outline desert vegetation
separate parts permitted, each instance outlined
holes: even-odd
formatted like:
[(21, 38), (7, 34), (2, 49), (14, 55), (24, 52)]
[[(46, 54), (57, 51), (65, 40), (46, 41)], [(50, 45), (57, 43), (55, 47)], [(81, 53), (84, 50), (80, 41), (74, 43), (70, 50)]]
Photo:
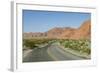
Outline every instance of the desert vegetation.
[(41, 39), (23, 39), (23, 46), (24, 46), (31, 49), (38, 48), (42, 45), (48, 44), (49, 43), (50, 44), (51, 43), (53, 39), (49, 39), (41, 38), (43, 39), (39, 38)]
[(85, 53), (89, 55), (91, 52), (91, 48), (90, 50), (91, 46), (91, 43), (90, 45), (91, 41), (89, 40), (84, 39), (80, 40), (66, 39), (48, 39), (43, 38), (39, 39), (23, 39), (23, 46), (27, 47), (31, 49), (42, 47), (40, 46), (43, 45), (41, 46), (45, 45), (52, 44), (56, 42), (57, 42), (62, 46), (65, 48), (69, 48), (70, 49), (81, 53)]
[(77, 51), (81, 53), (85, 53), (89, 55), (91, 52), (91, 48), (90, 50), (91, 46), (91, 43), (90, 45), (91, 41), (89, 40), (85, 40), (87, 39), (81, 40), (73, 40), (69, 39), (71, 40), (68, 39), (66, 40), (61, 40), (59, 41), (61, 45), (65, 48), (69, 48), (69, 49)]

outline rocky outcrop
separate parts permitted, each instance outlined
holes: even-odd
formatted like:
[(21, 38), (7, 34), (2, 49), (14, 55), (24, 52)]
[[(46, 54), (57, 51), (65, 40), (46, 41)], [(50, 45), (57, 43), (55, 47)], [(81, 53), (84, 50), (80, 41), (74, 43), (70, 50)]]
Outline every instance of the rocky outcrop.
[(89, 20), (87, 21), (85, 21), (80, 27), (75, 29), (76, 28), (64, 27), (58, 27), (52, 28), (52, 29), (47, 31), (47, 32), (42, 33), (40, 32), (36, 32), (24, 33), (24, 37), (32, 37), (30, 38), (35, 37), (36, 38), (37, 37), (41, 37), (52, 38), (65, 39), (89, 39), (91, 36), (91, 21)]

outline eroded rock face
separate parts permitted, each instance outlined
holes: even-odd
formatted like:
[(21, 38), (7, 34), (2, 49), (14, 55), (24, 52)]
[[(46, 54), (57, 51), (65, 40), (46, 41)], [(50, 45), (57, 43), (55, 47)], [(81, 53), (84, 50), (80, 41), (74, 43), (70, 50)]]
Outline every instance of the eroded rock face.
[(89, 39), (91, 36), (91, 21), (89, 20), (87, 21), (85, 21), (80, 27), (75, 29), (76, 28), (64, 27), (56, 27), (52, 29), (47, 31), (47, 32), (42, 33), (40, 32), (36, 32), (24, 33), (24, 37), (32, 37), (30, 38), (35, 37), (43, 37), (52, 38), (65, 39)]
[(87, 21), (85, 22), (76, 30), (74, 35), (72, 36), (71, 37), (75, 39), (87, 39), (91, 38), (91, 21)]

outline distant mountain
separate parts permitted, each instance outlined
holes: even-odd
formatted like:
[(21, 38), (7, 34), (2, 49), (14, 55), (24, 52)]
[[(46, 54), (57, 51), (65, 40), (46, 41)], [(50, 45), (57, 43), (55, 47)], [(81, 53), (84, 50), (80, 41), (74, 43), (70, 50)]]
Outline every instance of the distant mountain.
[(70, 36), (74, 39), (85, 39), (83, 38), (87, 39), (91, 38), (91, 21), (89, 20), (90, 21), (85, 21), (75, 32), (73, 36)]
[(57, 27), (50, 29), (52, 30), (48, 30), (48, 31), (43, 33), (39, 32), (34, 32), (24, 33), (24, 37), (29, 38), (33, 38), (31, 37), (35, 38), (33, 37), (37, 38), (35, 37), (41, 37), (52, 38), (65, 39), (89, 39), (91, 36), (91, 21), (89, 20), (87, 21), (85, 21), (80, 27), (75, 29), (76, 28), (64, 27)]

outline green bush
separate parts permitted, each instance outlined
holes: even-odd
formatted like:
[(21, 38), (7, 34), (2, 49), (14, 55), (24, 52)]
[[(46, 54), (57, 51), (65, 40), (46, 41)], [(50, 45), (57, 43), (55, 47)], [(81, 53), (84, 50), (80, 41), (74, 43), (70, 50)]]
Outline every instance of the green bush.
[(53, 42), (49, 42), (53, 40), (51, 39), (45, 39), (41, 38), (43, 39), (23, 39), (23, 46), (27, 47), (31, 49), (38, 47), (40, 46), (38, 45), (42, 45), (47, 44), (49, 43), (49, 44)]
[(37, 47), (35, 42), (30, 40), (25, 40), (24, 43), (25, 46), (30, 48), (31, 49), (35, 48), (36, 47)]
[(61, 40), (59, 41), (61, 45), (65, 47), (66, 48), (70, 48), (70, 49), (78, 51), (84, 53), (90, 54), (91, 52), (91, 51), (90, 47), (91, 49), (90, 44), (90, 40), (73, 40), (69, 39), (71, 40), (65, 39), (67, 40)]

